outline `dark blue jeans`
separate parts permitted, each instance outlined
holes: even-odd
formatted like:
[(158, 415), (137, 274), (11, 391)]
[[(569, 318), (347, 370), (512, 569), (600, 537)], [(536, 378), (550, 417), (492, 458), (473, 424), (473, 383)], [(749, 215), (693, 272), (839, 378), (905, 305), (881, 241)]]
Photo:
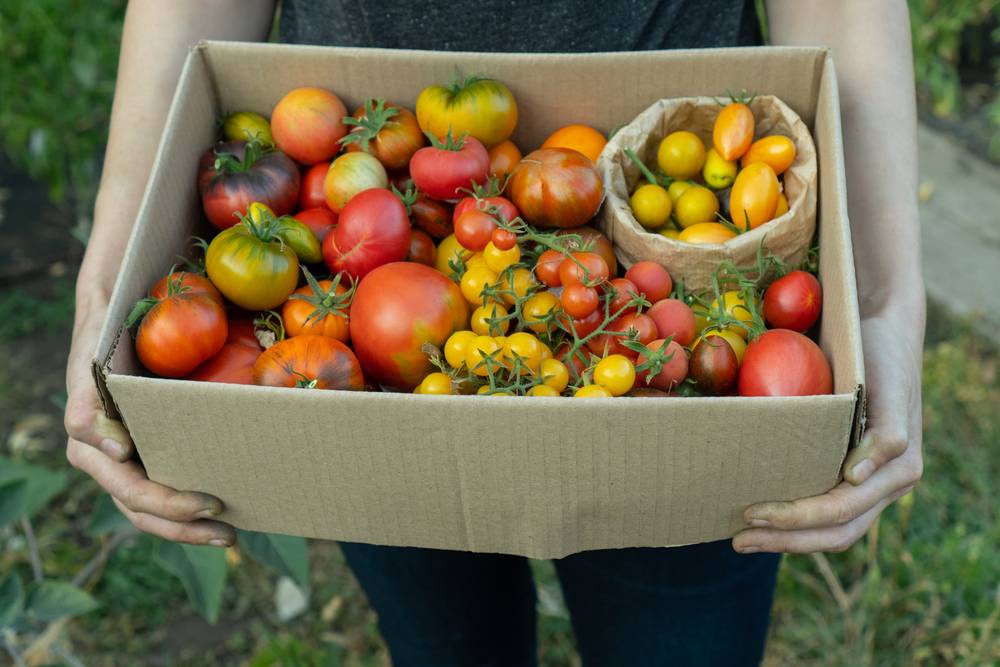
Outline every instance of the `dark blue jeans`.
[[(779, 559), (773, 554), (736, 555), (728, 540), (676, 548), (606, 550), (575, 554), (555, 562), (584, 667), (706, 666), (711, 667), (746, 667), (758, 664), (762, 658)], [(534, 584), (527, 559), (512, 556), (342, 543), (341, 548), (379, 617), (380, 628), (391, 653), (394, 667), (534, 667), (537, 648)]]

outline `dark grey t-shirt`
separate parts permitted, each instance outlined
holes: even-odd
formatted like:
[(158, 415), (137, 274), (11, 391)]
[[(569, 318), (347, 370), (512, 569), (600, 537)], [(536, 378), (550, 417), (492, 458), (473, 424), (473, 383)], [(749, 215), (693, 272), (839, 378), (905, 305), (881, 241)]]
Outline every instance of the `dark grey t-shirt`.
[(753, 0), (602, 0), (589, 2), (566, 0), (521, 1), (513, 0), (441, 0), (380, 2), (360, 0), (283, 0), (280, 21), (280, 38), (287, 43), (372, 47), (497, 52), (593, 52), (754, 45), (761, 41)]

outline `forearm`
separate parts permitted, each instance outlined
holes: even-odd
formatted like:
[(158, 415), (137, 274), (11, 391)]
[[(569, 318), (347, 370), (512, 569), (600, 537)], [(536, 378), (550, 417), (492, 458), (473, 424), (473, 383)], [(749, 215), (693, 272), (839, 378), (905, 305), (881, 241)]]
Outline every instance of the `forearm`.
[(899, 334), (907, 340), (909, 349), (919, 358), (924, 332), (924, 294), (920, 250), (920, 234), (917, 205), (916, 113), (908, 13), (905, 0), (878, 2), (847, 0), (840, 2), (796, 0), (768, 0), (768, 14), (773, 44), (831, 46), (838, 78), (845, 145), (849, 217), (851, 221), (862, 319), (887, 318), (897, 321)]
[(93, 228), (77, 284), (78, 319), (89, 311), (89, 306), (106, 302), (111, 291), (154, 159), (174, 90), (189, 47), (203, 39), (262, 40), (267, 35), (274, 9), (273, 0), (193, 0), (162, 2), (155, 0), (132, 0), (126, 13), (109, 135), (102, 176), (95, 207)]

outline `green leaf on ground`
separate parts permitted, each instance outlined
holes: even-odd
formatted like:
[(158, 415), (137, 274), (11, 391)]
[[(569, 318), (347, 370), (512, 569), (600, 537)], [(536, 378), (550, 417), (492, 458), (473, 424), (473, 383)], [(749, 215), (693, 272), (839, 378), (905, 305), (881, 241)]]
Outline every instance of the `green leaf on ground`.
[(280, 574), (290, 577), (303, 591), (308, 591), (310, 586), (309, 561), (305, 538), (282, 535), (238, 530), (238, 544), (245, 549), (252, 558)]
[(211, 623), (215, 623), (219, 615), (227, 571), (225, 550), (217, 547), (179, 544), (162, 540), (157, 543), (154, 560), (181, 581), (191, 601), (202, 616)]
[(16, 480), (24, 480), (26, 484), (23, 515), (31, 516), (46, 505), (50, 500), (65, 488), (67, 480), (67, 473), (63, 471), (54, 471), (28, 464), (0, 457), (0, 485)]
[(43, 581), (33, 586), (29, 591), (25, 606), (28, 613), (32, 618), (42, 621), (52, 621), (60, 618), (79, 615), (90, 611), (98, 607), (98, 602), (88, 593), (77, 587), (65, 582), (51, 581)]
[(109, 494), (102, 494), (96, 505), (87, 528), (87, 534), (96, 537), (104, 534), (117, 532), (119, 530), (129, 528), (131, 524), (114, 503)]
[(0, 584), (0, 630), (10, 626), (17, 620), (24, 608), (24, 593), (20, 579), (15, 572), (11, 572)]
[(23, 480), (11, 480), (4, 483), (0, 483), (0, 529), (13, 522), (24, 515), (26, 506), (27, 488), (27, 483)]

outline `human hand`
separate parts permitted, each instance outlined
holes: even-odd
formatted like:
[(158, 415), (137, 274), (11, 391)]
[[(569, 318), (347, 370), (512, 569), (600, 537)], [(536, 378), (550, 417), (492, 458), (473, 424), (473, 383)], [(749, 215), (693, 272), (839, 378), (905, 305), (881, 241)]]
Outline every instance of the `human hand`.
[(885, 507), (904, 495), (916, 485), (922, 474), (921, 433), (921, 350), (907, 348), (906, 337), (899, 336), (892, 319), (884, 316), (862, 320), (862, 335), (866, 364), (868, 403), (867, 426), (859, 446), (848, 454), (843, 469), (844, 481), (826, 494), (787, 502), (765, 502), (748, 507), (744, 514), (749, 527), (733, 537), (733, 548), (740, 553), (771, 552), (805, 553), (846, 550), (862, 537)]
[(78, 298), (78, 309), (67, 371), (68, 398), (65, 415), (65, 426), (68, 434), (67, 457), (71, 465), (94, 478), (111, 496), (117, 506), (134, 526), (140, 530), (173, 541), (228, 547), (235, 542), (235, 530), (229, 525), (212, 519), (222, 513), (223, 505), (219, 499), (203, 493), (178, 491), (150, 481), (141, 465), (133, 460), (134, 448), (128, 433), (121, 422), (106, 418), (95, 386), (91, 369), (91, 360), (107, 307), (107, 300), (98, 296), (84, 299)]

